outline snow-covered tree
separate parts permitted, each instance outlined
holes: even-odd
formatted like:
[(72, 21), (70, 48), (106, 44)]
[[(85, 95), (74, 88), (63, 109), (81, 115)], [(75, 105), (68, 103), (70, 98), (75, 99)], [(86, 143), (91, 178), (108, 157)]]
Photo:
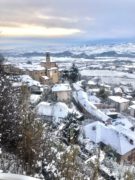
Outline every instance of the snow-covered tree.
[[(78, 146), (74, 146), (72, 145), (67, 147), (62, 143), (57, 140), (54, 141), (54, 140), (50, 138), (49, 146), (46, 146), (46, 150), (44, 152), (43, 171), (44, 177), (49, 180), (55, 179), (57, 180), (61, 179), (70, 180), (77, 179), (82, 180), (86, 179), (87, 176), (83, 170), (84, 168), (80, 159), (79, 158), (79, 150)], [(47, 154), (47, 150), (48, 148), (48, 152)]]
[(19, 89), (13, 87), (11, 81), (11, 77), (9, 76), (5, 73), (3, 65), (4, 59), (1, 55), (0, 58), (0, 127), (1, 141), (1, 145), (3, 149), (5, 149), (10, 152), (15, 150), (18, 142), (20, 138), (19, 135), (19, 98), (18, 100), (19, 93)]
[(40, 172), (41, 166), (38, 165), (38, 162), (42, 160), (40, 159), (41, 155), (41, 149), (43, 137), (43, 132), (44, 128), (43, 123), (40, 119), (37, 119), (36, 114), (30, 109), (29, 100), (29, 92), (27, 86), (23, 86), (21, 87), (20, 104), (21, 109), (20, 112), (20, 117), (21, 115), (20, 122), (20, 133), (21, 139), (18, 144), (17, 149), (17, 155), (20, 159), (22, 164), (22, 168), (24, 172), (28, 175), (32, 175), (33, 177), (37, 172), (37, 174)]
[(70, 69), (70, 76), (69, 77), (72, 83), (73, 82), (74, 83), (75, 81), (76, 83), (77, 79), (78, 81), (80, 76), (79, 71), (76, 65), (73, 63)]
[(80, 76), (78, 68), (75, 64), (74, 62), (69, 70), (65, 70), (62, 72), (62, 76), (61, 77), (63, 83), (65, 79), (66, 82), (67, 80), (71, 82), (72, 83), (73, 83), (80, 79)]
[(79, 130), (78, 120), (76, 116), (76, 114), (72, 113), (70, 113), (65, 120), (65, 124), (66, 124), (64, 129), (63, 130), (63, 138), (66, 138), (64, 139), (68, 142), (66, 143), (76, 144), (78, 140)]
[(104, 100), (106, 100), (108, 98), (109, 94), (105, 89), (103, 86), (101, 89), (100, 87), (100, 90), (97, 95), (99, 97), (103, 99)]

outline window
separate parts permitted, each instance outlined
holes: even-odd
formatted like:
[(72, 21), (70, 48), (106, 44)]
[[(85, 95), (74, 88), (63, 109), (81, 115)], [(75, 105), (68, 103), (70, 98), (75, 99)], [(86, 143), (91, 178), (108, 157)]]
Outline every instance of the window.
[(133, 144), (133, 140), (131, 139), (130, 139), (130, 144), (134, 145)]
[(97, 129), (96, 128), (94, 125), (92, 128), (93, 131)]

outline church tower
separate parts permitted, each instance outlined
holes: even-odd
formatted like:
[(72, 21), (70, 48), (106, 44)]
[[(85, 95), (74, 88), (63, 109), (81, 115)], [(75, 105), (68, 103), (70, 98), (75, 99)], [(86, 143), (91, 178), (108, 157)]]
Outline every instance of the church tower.
[(50, 54), (48, 51), (46, 54), (46, 64), (49, 69), (51, 67)]
[(48, 51), (46, 54), (46, 62), (49, 62), (50, 64), (50, 53)]

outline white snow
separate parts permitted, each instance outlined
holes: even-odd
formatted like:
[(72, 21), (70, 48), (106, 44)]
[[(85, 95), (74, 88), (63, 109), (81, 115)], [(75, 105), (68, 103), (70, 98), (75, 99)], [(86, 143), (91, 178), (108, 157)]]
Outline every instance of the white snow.
[(118, 129), (122, 127), (127, 128), (125, 129), (129, 129), (134, 126), (132, 124), (126, 117), (121, 117), (123, 118), (118, 118), (114, 120), (116, 121), (112, 122), (113, 126), (115, 126), (116, 129)]
[(125, 103), (129, 102), (129, 100), (119, 96), (109, 96), (108, 98), (115, 102), (120, 103)]
[(0, 173), (0, 180), (40, 180), (36, 178), (35, 178), (22, 175), (15, 174), (5, 173)]
[(105, 122), (110, 119), (109, 116), (108, 116), (103, 112), (96, 107), (93, 103), (89, 101), (87, 93), (82, 90), (79, 91), (78, 90), (75, 94), (74, 92), (75, 100), (79, 102), (77, 103), (80, 103), (81, 106), (89, 113), (100, 120)]
[[(88, 138), (95, 143), (99, 143), (102, 142), (107, 145), (109, 145), (114, 149), (115, 149), (118, 154), (123, 155), (135, 148), (135, 138), (134, 133), (130, 130), (126, 130), (125, 128), (117, 129), (113, 126), (105, 126), (103, 123), (99, 122), (95, 122), (84, 126), (84, 130), (86, 138)], [(133, 140), (133, 144), (130, 143), (130, 140)]]
[(52, 88), (52, 92), (66, 91), (71, 91), (71, 88), (69, 84), (55, 84)]
[(82, 89), (79, 84), (75, 83), (71, 84), (73, 85), (74, 90), (78, 91), (81, 90), (82, 90)]
[(30, 102), (31, 104), (35, 104), (38, 103), (41, 98), (41, 95), (35, 94), (31, 94), (30, 97)]
[(118, 71), (106, 70), (82, 70), (81, 73), (82, 76), (90, 76), (95, 77), (93, 76), (98, 77), (96, 76), (103, 77), (125, 77), (133, 79), (135, 79), (135, 76), (132, 74)]
[(122, 94), (123, 93), (121, 88), (119, 87), (115, 87), (114, 90), (115, 93), (121, 93)]
[(41, 76), (46, 80), (48, 80), (50, 78), (47, 76)]
[(94, 95), (89, 95), (88, 97), (89, 101), (93, 103), (94, 104), (99, 104), (101, 101), (99, 98)]
[(59, 68), (55, 67), (50, 67), (52, 68), (48, 69), (48, 71), (57, 70)]
[(90, 80), (89, 80), (87, 84), (90, 85), (95, 86), (96, 84), (94, 81)]
[(67, 117), (70, 112), (70, 110), (66, 104), (61, 102), (53, 103), (53, 104), (46, 102), (42, 102), (38, 104), (36, 108), (37, 112), (37, 114), (45, 116), (53, 117), (56, 122), (58, 122), (62, 119)]
[(33, 85), (37, 86), (41, 86), (40, 82), (37, 81), (32, 79), (29, 75), (21, 75), (20, 78), (21, 82), (27, 83), (29, 87), (30, 86), (34, 86)]
[(14, 65), (20, 69), (32, 71), (34, 70), (39, 71), (43, 71), (46, 69), (37, 63), (28, 64), (26, 63), (19, 63)]
[(128, 108), (130, 108), (135, 110), (135, 105), (133, 105)]
[(13, 84), (12, 82), (12, 87), (20, 87), (24, 84), (21, 82), (14, 82)]

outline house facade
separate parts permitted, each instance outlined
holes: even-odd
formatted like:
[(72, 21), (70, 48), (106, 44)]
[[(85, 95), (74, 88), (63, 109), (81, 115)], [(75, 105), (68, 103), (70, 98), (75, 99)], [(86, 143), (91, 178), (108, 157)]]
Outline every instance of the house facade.
[(109, 101), (109, 105), (110, 104), (114, 107), (115, 107), (117, 111), (122, 112), (127, 110), (129, 106), (129, 100), (119, 96), (110, 96), (108, 97)]
[(66, 102), (70, 102), (71, 98), (71, 88), (69, 84), (56, 84), (52, 87), (52, 91), (57, 100), (57, 101)]
[(131, 116), (135, 117), (135, 105), (133, 105), (129, 107), (130, 113)]

